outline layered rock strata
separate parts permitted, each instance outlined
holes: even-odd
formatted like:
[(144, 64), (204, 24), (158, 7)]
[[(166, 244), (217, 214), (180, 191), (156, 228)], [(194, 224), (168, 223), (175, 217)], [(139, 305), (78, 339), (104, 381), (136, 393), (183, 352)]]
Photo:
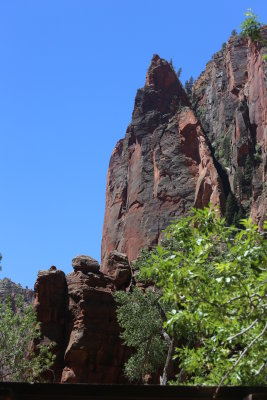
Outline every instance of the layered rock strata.
[[(120, 341), (113, 294), (115, 290), (130, 290), (132, 276), (129, 262), (136, 258), (141, 248), (156, 245), (160, 239), (163, 230), (171, 220), (187, 213), (192, 206), (203, 207), (210, 202), (224, 210), (227, 195), (231, 191), (245, 210), (261, 227), (266, 211), (266, 145), (267, 141), (266, 114), (267, 107), (266, 80), (266, 62), (263, 57), (267, 52), (262, 43), (251, 43), (250, 40), (232, 36), (224, 49), (216, 54), (196, 81), (189, 101), (171, 65), (156, 55), (152, 60), (146, 78), (145, 86), (137, 92), (131, 123), (127, 129), (125, 138), (118, 142), (112, 154), (107, 177), (106, 204), (102, 243), (102, 264), (100, 269), (98, 262), (87, 256), (79, 256), (73, 259), (74, 272), (67, 276), (53, 267), (48, 271), (39, 272), (35, 288), (35, 303), (44, 341), (55, 341), (56, 359), (55, 368), (56, 380), (64, 382), (124, 383), (123, 366), (129, 354)], [(267, 41), (267, 31), (265, 26), (262, 30), (262, 37)]]
[(267, 41), (267, 25), (261, 29), (262, 41), (253, 43), (250, 39), (234, 36), (230, 38), (225, 48), (214, 55), (212, 59), (207, 65), (205, 70), (196, 81), (193, 88), (192, 103), (197, 115), (200, 120), (204, 130), (211, 142), (215, 157), (227, 172), (231, 188), (237, 199), (243, 206), (247, 214), (251, 213), (253, 220), (262, 226), (267, 207), (266, 155), (267, 147), (267, 63), (262, 56), (267, 53), (266, 45)]

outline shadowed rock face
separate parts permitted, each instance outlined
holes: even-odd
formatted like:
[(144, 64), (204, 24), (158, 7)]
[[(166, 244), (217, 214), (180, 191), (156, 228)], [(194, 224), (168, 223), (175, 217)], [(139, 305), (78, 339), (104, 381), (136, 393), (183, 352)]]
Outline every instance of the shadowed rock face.
[[(231, 37), (225, 49), (215, 54), (212, 60), (207, 64), (206, 69), (196, 81), (193, 90), (193, 105), (200, 120), (204, 130), (210, 140), (218, 162), (226, 167), (232, 191), (248, 213), (250, 212), (253, 220), (261, 226), (267, 209), (266, 174), (267, 128), (267, 66), (262, 57), (267, 51), (261, 44), (252, 43), (249, 39), (237, 37)], [(253, 172), (248, 182), (244, 181), (247, 157), (249, 157), (253, 166)], [(267, 25), (262, 30), (262, 37), (267, 43)]]
[[(266, 145), (267, 141), (266, 114), (266, 65), (262, 60), (263, 48), (238, 37), (230, 39), (225, 50), (217, 53), (194, 84), (192, 107), (173, 69), (166, 61), (154, 55), (147, 74), (145, 86), (137, 91), (132, 119), (124, 138), (118, 142), (112, 154), (107, 177), (106, 204), (102, 243), (102, 263), (100, 271), (98, 262), (87, 256), (78, 256), (73, 259), (74, 272), (65, 277), (64, 273), (53, 268), (39, 273), (35, 287), (35, 304), (44, 340), (56, 342), (56, 360), (55, 364), (56, 380), (64, 382), (111, 383), (124, 383), (123, 366), (129, 354), (120, 341), (113, 294), (115, 290), (129, 290), (132, 277), (129, 262), (136, 258), (140, 248), (157, 244), (161, 237), (161, 233), (171, 220), (187, 213), (192, 206), (203, 207), (210, 202), (224, 210), (226, 196), (230, 187), (240, 202), (261, 225), (266, 211)], [(252, 161), (253, 169), (249, 184), (240, 178), (245, 175), (245, 166), (248, 155)], [(267, 40), (267, 33), (265, 27), (262, 34)]]
[(110, 277), (105, 275), (97, 269), (91, 270), (91, 266), (96, 267), (97, 261), (87, 256), (78, 256), (73, 259), (74, 272), (66, 276), (63, 272), (55, 269), (39, 272), (35, 287), (35, 305), (41, 326), (43, 341), (47, 343), (52, 341), (56, 343), (55, 351), (56, 357), (54, 368), (56, 381), (72, 383), (122, 383), (126, 381), (123, 372), (123, 367), (128, 355), (128, 350), (123, 346), (119, 337), (120, 332), (116, 317), (116, 309), (113, 297), (114, 291), (118, 288), (124, 289), (129, 285), (131, 278), (130, 266), (124, 254), (116, 253), (110, 255), (110, 262), (114, 268)]
[(201, 207), (206, 206), (210, 201), (217, 205), (224, 205), (224, 195), (221, 181), (213, 162), (206, 138), (199, 122), (190, 108), (186, 95), (173, 69), (166, 61), (154, 56), (149, 67), (144, 88), (138, 90), (131, 123), (128, 128), (124, 139), (118, 142), (112, 154), (108, 171), (106, 195), (106, 207), (102, 241), (102, 271), (106, 273), (109, 269), (108, 264), (108, 256), (111, 251), (116, 250), (126, 254), (130, 261), (137, 257), (140, 248), (157, 244), (162, 232), (171, 220), (185, 214), (194, 205)]
[(67, 287), (65, 275), (63, 271), (57, 270), (54, 266), (47, 270), (39, 271), (34, 289), (35, 299), (34, 304), (37, 314), (38, 321), (41, 322), (41, 331), (44, 343), (55, 342), (54, 352), (56, 358), (54, 366), (55, 378), (56, 381), (60, 381), (64, 360), (64, 356), (66, 344), (66, 325), (67, 321), (68, 299)]

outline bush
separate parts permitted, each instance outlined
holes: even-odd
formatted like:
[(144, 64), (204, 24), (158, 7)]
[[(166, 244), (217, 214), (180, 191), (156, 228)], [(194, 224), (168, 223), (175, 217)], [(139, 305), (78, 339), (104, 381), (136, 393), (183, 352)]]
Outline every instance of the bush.
[(33, 352), (33, 342), (40, 337), (39, 325), (32, 305), (25, 306), (24, 300), (22, 296), (17, 296), (16, 300), (7, 299), (6, 301), (0, 303), (0, 382), (6, 381), (13, 382), (19, 381), (22, 382), (35, 382), (41, 380), (41, 375), (51, 367), (54, 357), (51, 352), (52, 344), (50, 346), (40, 345), (38, 349), (38, 355)]
[(253, 42), (261, 40), (260, 28), (263, 24), (258, 21), (258, 17), (255, 13), (254, 15), (253, 11), (249, 8), (245, 14), (246, 18), (244, 22), (241, 23), (241, 36), (246, 37), (250, 37)]

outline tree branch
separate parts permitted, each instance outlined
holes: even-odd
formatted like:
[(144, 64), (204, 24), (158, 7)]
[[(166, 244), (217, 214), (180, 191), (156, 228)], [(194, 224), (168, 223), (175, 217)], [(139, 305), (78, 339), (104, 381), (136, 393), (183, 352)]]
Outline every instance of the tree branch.
[(251, 329), (256, 323), (259, 320), (257, 319), (255, 320), (254, 321), (254, 322), (246, 328), (241, 331), (233, 336), (230, 337), (225, 340), (229, 341), (232, 340), (237, 337), (245, 333)]
[(248, 351), (253, 345), (265, 332), (267, 328), (267, 323), (266, 323), (264, 328), (251, 342), (243, 351), (235, 363), (227, 372), (223, 377), (220, 382), (214, 394), (213, 398), (216, 398), (219, 391), (223, 383), (228, 377), (230, 374), (239, 363), (240, 361)]
[(163, 371), (163, 374), (161, 378), (160, 376), (160, 385), (167, 385), (169, 375), (172, 363), (172, 358), (174, 350), (174, 338), (171, 339), (169, 335), (163, 330), (162, 329), (162, 334), (164, 338), (168, 344), (169, 347), (167, 356)]

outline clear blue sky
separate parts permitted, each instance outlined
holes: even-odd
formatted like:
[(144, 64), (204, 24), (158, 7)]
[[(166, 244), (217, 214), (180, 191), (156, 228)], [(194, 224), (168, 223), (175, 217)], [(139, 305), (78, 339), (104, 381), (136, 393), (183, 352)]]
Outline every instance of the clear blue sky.
[(233, 28), (238, 29), (247, 8), (251, 7), (263, 21), (267, 19), (267, 0), (204, 0), (200, 1), (156, 0), (1, 0), (0, 5), (0, 114), (1, 162), (0, 175), (1, 191), (0, 222), (0, 250), (3, 256), (1, 278), (7, 276), (16, 282), (33, 287), (38, 270), (55, 265), (67, 272), (71, 272), (71, 259), (78, 254), (87, 254), (99, 260), (104, 212), (106, 176), (110, 155), (118, 139), (122, 138), (130, 120), (137, 88), (143, 86), (146, 72), (153, 54), (157, 53), (168, 61), (171, 57), (176, 68), (182, 67), (182, 82), (192, 75), (196, 78), (212, 56), (228, 38)]

